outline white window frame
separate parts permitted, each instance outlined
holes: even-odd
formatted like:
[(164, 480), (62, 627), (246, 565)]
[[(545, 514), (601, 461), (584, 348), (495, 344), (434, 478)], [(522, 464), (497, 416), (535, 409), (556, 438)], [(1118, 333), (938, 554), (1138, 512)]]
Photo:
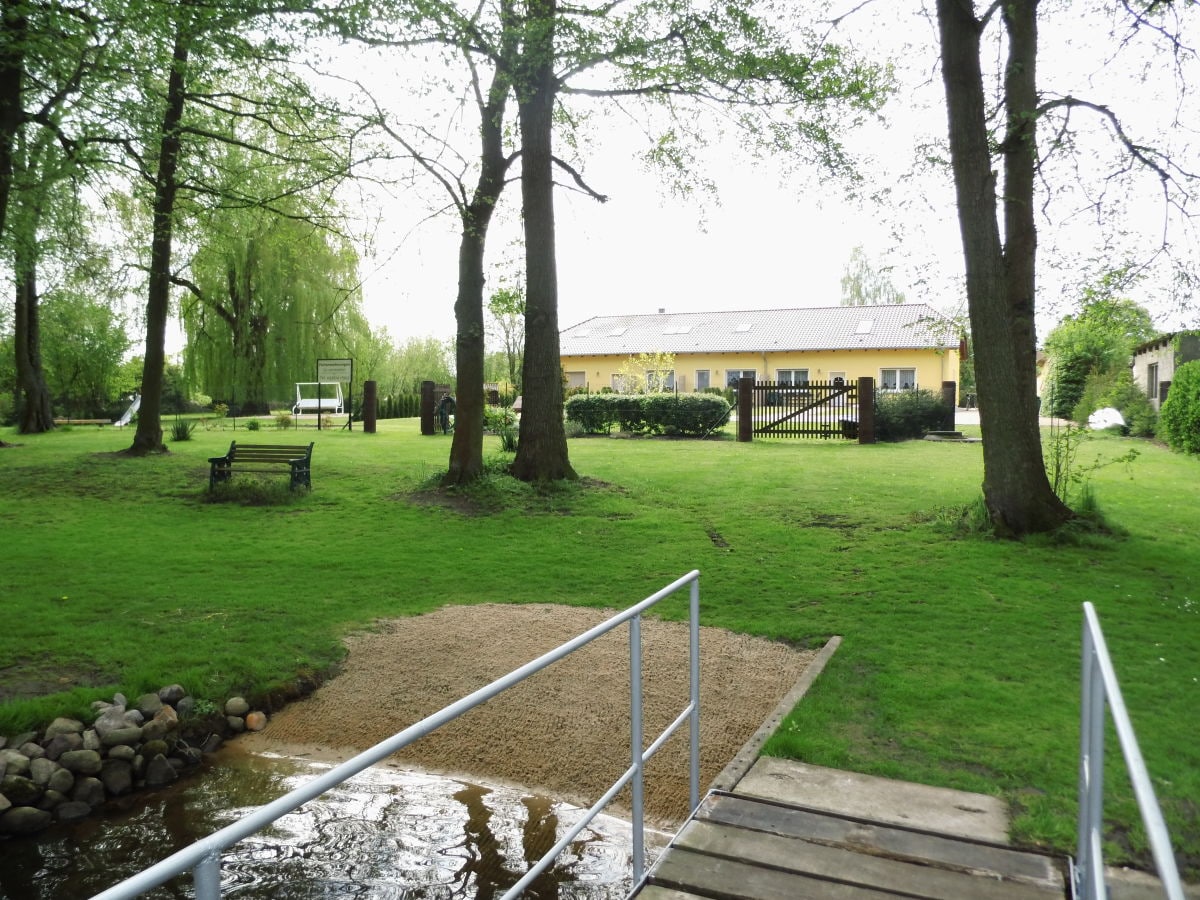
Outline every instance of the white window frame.
[(757, 372), (753, 369), (728, 369), (726, 372), (726, 386), (732, 388), (737, 388), (740, 377), (748, 377), (755, 381), (757, 380)]
[[(796, 368), (792, 369), (780, 369), (776, 371), (776, 382), (779, 384), (785, 384), (793, 386), (797, 386), (806, 385), (809, 381), (809, 369), (805, 368)], [(786, 372), (788, 379), (783, 378)]]
[(669, 370), (649, 370), (645, 372), (645, 381), (647, 393), (665, 392), (674, 392), (675, 388), (675, 374), (673, 369)]
[(711, 374), (710, 370), (695, 370), (695, 381), (696, 391), (702, 391), (708, 389), (710, 386)]
[[(879, 381), (880, 389), (886, 391), (896, 391), (917, 389), (916, 367), (888, 367), (880, 369), (880, 377)], [(906, 385), (900, 373), (911, 373), (911, 382)], [(892, 373), (891, 385), (888, 384), (888, 373)]]
[(1148, 397), (1152, 400), (1159, 400), (1159, 386), (1159, 364), (1156, 362), (1147, 365), (1147, 391)]

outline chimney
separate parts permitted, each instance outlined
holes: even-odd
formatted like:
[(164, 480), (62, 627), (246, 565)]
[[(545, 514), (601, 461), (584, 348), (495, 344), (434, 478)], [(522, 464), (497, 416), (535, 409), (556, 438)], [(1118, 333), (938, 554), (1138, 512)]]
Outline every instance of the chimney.
[(658, 314), (665, 314), (666, 310), (665, 308), (658, 308)]

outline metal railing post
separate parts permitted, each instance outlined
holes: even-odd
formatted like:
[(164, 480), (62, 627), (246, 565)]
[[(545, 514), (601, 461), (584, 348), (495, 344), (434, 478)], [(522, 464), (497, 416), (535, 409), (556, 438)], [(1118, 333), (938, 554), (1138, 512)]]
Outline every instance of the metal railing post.
[(193, 884), (196, 900), (219, 900), (221, 895), (220, 872), (221, 853), (217, 851), (207, 855), (193, 868)]
[(630, 619), (630, 679), (631, 701), (631, 755), (633, 774), (631, 785), (632, 791), (632, 807), (631, 811), (633, 835), (632, 861), (633, 865), (633, 880), (635, 884), (640, 883), (644, 873), (644, 818), (643, 814), (644, 794), (643, 762), (642, 689), (641, 620), (639, 615)]
[(699, 789), (700, 703), (699, 601), (699, 578), (693, 580), (690, 586), (689, 613), (690, 648), (690, 703), (691, 707), (689, 727), (690, 748), (689, 771), (689, 814), (695, 811), (699, 804)]
[(1096, 666), (1096, 650), (1091, 630), (1085, 617), (1083, 629), (1081, 687), (1080, 769), (1079, 774), (1078, 875), (1080, 882), (1080, 896), (1086, 900), (1104, 900), (1106, 894), (1100, 857), (1099, 838), (1102, 825), (1104, 735), (1104, 687)]

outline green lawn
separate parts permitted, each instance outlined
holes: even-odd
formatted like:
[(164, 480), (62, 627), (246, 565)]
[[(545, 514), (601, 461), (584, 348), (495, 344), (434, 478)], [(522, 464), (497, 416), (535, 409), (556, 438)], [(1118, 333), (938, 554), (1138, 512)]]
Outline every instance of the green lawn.
[[(177, 680), (203, 698), (273, 691), (337, 662), (342, 635), (382, 617), (415, 614), (447, 603), (554, 602), (598, 606), (628, 606), (694, 567), (700, 570), (704, 623), (815, 647), (838, 633), (845, 641), (816, 685), (772, 740), (767, 751), (826, 765), (1001, 795), (1013, 806), (1018, 840), (1070, 852), (1074, 843), (1081, 603), (1094, 601), (1183, 864), (1194, 879), (1200, 869), (1200, 524), (1200, 462), (1144, 443), (1133, 466), (1109, 466), (1092, 475), (1100, 507), (1127, 537), (1014, 543), (957, 535), (948, 511), (976, 499), (982, 474), (980, 445), (928, 442), (867, 446), (841, 442), (581, 439), (570, 442), (572, 463), (586, 481), (543, 494), (499, 477), (450, 506), (413, 495), (445, 466), (449, 437), (420, 437), (415, 419), (381, 422), (381, 434), (261, 431), (254, 440), (315, 439), (313, 492), (283, 506), (206, 502), (207, 457), (225, 451), (233, 432), (199, 430), (164, 458), (136, 459), (115, 455), (132, 437), (115, 429), (77, 428), (32, 438), (0, 431), (17, 448), (0, 450), (0, 521), (6, 522), (0, 583), (4, 624), (0, 637), (0, 733), (11, 732), (120, 689), (131, 695)], [(1107, 816), (1112, 860), (1146, 860), (1142, 829), (1110, 737)], [(1120, 456), (1133, 442), (1103, 435), (1083, 447), (1082, 461)], [(671, 601), (664, 614), (684, 617), (684, 602)]]

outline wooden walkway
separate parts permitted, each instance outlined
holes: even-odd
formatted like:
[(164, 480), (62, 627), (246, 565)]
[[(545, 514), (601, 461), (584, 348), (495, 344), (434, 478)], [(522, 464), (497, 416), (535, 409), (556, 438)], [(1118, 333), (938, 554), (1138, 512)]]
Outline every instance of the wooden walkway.
[(949, 835), (797, 806), (789, 803), (733, 793), (712, 792), (652, 869), (646, 885), (634, 895), (642, 900), (741, 900), (883, 900), (900, 897), (945, 900), (1044, 900), (1067, 897), (1065, 860), (1019, 851), (999, 843)]

